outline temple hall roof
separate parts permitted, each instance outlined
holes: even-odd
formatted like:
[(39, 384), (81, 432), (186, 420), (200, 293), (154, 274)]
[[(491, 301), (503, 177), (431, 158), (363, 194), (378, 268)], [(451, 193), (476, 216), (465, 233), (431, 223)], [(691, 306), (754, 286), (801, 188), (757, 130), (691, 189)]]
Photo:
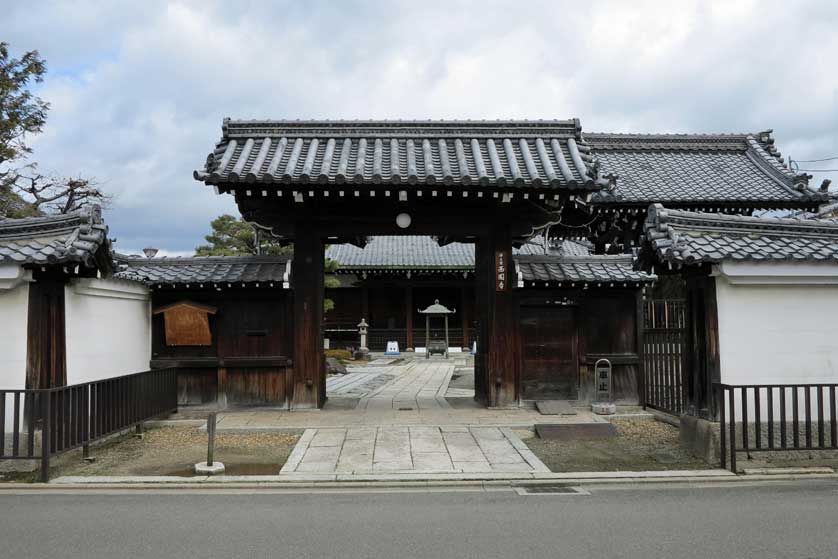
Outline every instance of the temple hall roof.
[(385, 269), (411, 269), (415, 270), (440, 269), (469, 271), (474, 269), (474, 249), (471, 243), (451, 243), (441, 247), (432, 236), (371, 236), (363, 249), (349, 244), (330, 245), (326, 251), (326, 257), (337, 262), (341, 269), (349, 271)]

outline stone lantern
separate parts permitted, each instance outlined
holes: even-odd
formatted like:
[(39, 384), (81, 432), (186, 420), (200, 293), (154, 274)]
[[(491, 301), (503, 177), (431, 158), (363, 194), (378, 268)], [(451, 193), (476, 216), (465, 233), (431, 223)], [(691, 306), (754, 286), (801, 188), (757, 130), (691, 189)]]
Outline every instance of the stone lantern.
[(369, 359), (369, 350), (367, 345), (368, 324), (363, 317), (361, 321), (357, 326), (359, 330), (360, 340), (360, 347), (355, 353), (354, 358), (357, 360), (365, 360)]

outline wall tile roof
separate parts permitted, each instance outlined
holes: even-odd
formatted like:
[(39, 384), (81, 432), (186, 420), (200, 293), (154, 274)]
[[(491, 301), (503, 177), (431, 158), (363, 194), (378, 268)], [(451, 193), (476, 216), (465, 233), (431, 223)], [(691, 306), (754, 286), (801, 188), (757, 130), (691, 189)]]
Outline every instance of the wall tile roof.
[(786, 218), (753, 217), (680, 211), (665, 208), (660, 204), (654, 204), (649, 208), (645, 225), (645, 234), (647, 246), (657, 260), (671, 263), (679, 266), (683, 264), (718, 263), (724, 261), (821, 261), (838, 262), (838, 220), (813, 220)]
[(594, 193), (593, 201), (605, 203), (686, 203), (707, 204), (715, 202), (776, 203), (827, 200), (829, 194), (808, 188), (808, 176), (791, 172), (773, 145), (774, 141), (768, 131), (756, 134), (734, 134), (696, 135), (587, 133), (585, 137), (605, 173), (617, 175), (616, 189)]
[(563, 239), (557, 242), (551, 242), (546, 248), (546, 253), (542, 235), (539, 235), (532, 238), (520, 247), (512, 250), (515, 255), (539, 255), (574, 256), (586, 256), (591, 254), (594, 246), (586, 240), (579, 240)]
[[(292, 262), (289, 257), (230, 257), (146, 258), (135, 256), (116, 255), (117, 270), (116, 277), (151, 284), (180, 284), (271, 283), (288, 284)], [(374, 236), (363, 249), (348, 244), (330, 245), (325, 256), (338, 262), (342, 272), (353, 272), (383, 270), (433, 270), (474, 271), (474, 246), (466, 243), (453, 243), (440, 247), (431, 236)], [(515, 261), (519, 263), (524, 281), (574, 282), (628, 282), (635, 283), (652, 281), (654, 277), (632, 270), (630, 256), (591, 256), (584, 244), (571, 241), (564, 241), (547, 254), (543, 254), (543, 245), (535, 244), (524, 253), (516, 249)]]
[(596, 161), (582, 138), (579, 120), (550, 121), (238, 121), (224, 119), (222, 138), (208, 157), (204, 169), (195, 171), (194, 178), (209, 184), (251, 183), (318, 184), (409, 184), (482, 185), (582, 189), (593, 190), (608, 186), (611, 182), (598, 173)]
[[(97, 252), (104, 248), (106, 255), (110, 250), (110, 244), (107, 238), (108, 229), (102, 220), (100, 206), (91, 206), (72, 213), (29, 218), (0, 220), (0, 262), (24, 265), (47, 265), (80, 264), (90, 268), (98, 267), (96, 260)], [(106, 263), (109, 257), (99, 259)]]
[(145, 258), (137, 256), (116, 255), (117, 270), (116, 277), (151, 284), (210, 284), (245, 283), (249, 284), (262, 283), (266, 284), (275, 283), (275, 287), (287, 287), (290, 280), (290, 258), (286, 256), (204, 257)]
[(537, 282), (595, 284), (626, 284), (649, 283), (656, 280), (656, 276), (647, 274), (633, 269), (633, 257), (629, 255), (600, 255), (578, 256), (550, 256), (522, 255), (514, 258), (520, 274), (519, 280), (526, 282)]

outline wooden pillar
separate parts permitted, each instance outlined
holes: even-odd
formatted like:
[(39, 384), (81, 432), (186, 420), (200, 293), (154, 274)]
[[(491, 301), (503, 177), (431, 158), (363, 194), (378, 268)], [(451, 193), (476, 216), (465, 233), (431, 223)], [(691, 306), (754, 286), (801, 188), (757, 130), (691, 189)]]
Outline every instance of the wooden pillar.
[(27, 335), (27, 348), (26, 389), (40, 389), (64, 386), (67, 384), (65, 318), (65, 281), (48, 277), (41, 279), (36, 274), (36, 281), (29, 284)]
[(293, 391), (291, 402), (291, 409), (319, 408), (325, 403), (325, 376), (322, 326), (324, 290), (324, 246), (316, 230), (298, 222), (294, 242), (294, 255), (292, 268), (294, 293), (294, 322)]
[(368, 280), (363, 280), (364, 284), (361, 288), (361, 318), (365, 320), (369, 324), (371, 324), (371, 319), (369, 315), (369, 289), (365, 282)]
[(408, 285), (405, 289), (405, 301), (406, 323), (406, 349), (414, 349), (413, 314), (413, 290), (411, 285)]
[(720, 364), (718, 330), (718, 318), (715, 283), (715, 278), (706, 276), (694, 276), (687, 278), (687, 367), (688, 377), (684, 382), (686, 386), (687, 412), (703, 418), (714, 419), (717, 412), (716, 395), (712, 388), (712, 383), (720, 381)]
[(469, 332), (470, 320), (468, 288), (465, 284), (461, 288), (461, 309), (462, 339), (462, 346), (464, 350), (469, 349), (470, 343)]
[(520, 373), (518, 300), (515, 288), (517, 280), (512, 259), (511, 233), (508, 226), (496, 225), (479, 242), (480, 248), (477, 252), (481, 262), (478, 272), (485, 277), (478, 287), (479, 293), (477, 299), (480, 308), (481, 323), (482, 357), (483, 395), (490, 407), (500, 407), (517, 406)]
[(636, 353), (639, 357), (637, 369), (637, 385), (639, 405), (646, 407), (646, 378), (645, 363), (644, 340), (643, 334), (645, 326), (644, 321), (644, 303), (642, 290), (638, 290), (636, 297), (635, 326), (635, 337)]
[(479, 240), (474, 243), (475, 259), (475, 288), (473, 293), (474, 308), (476, 320), (476, 334), (477, 348), (474, 358), (475, 373), (474, 378), (475, 400), (485, 405), (489, 405), (489, 397), (487, 385), (488, 373), (486, 369), (485, 348), (487, 337), (487, 311), (484, 302), (490, 271), (487, 267), (487, 259), (482, 256), (486, 249), (486, 240)]

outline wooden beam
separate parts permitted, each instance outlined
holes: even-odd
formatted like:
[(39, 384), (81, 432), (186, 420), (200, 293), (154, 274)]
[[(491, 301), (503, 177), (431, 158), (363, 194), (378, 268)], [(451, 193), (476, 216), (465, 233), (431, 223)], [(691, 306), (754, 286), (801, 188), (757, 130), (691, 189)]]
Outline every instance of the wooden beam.
[(320, 408), (325, 402), (325, 376), (322, 328), (324, 289), (324, 246), (317, 230), (305, 223), (297, 223), (294, 247), (294, 264), (292, 268), (294, 291), (294, 344), (293, 391), (291, 401), (291, 409)]

